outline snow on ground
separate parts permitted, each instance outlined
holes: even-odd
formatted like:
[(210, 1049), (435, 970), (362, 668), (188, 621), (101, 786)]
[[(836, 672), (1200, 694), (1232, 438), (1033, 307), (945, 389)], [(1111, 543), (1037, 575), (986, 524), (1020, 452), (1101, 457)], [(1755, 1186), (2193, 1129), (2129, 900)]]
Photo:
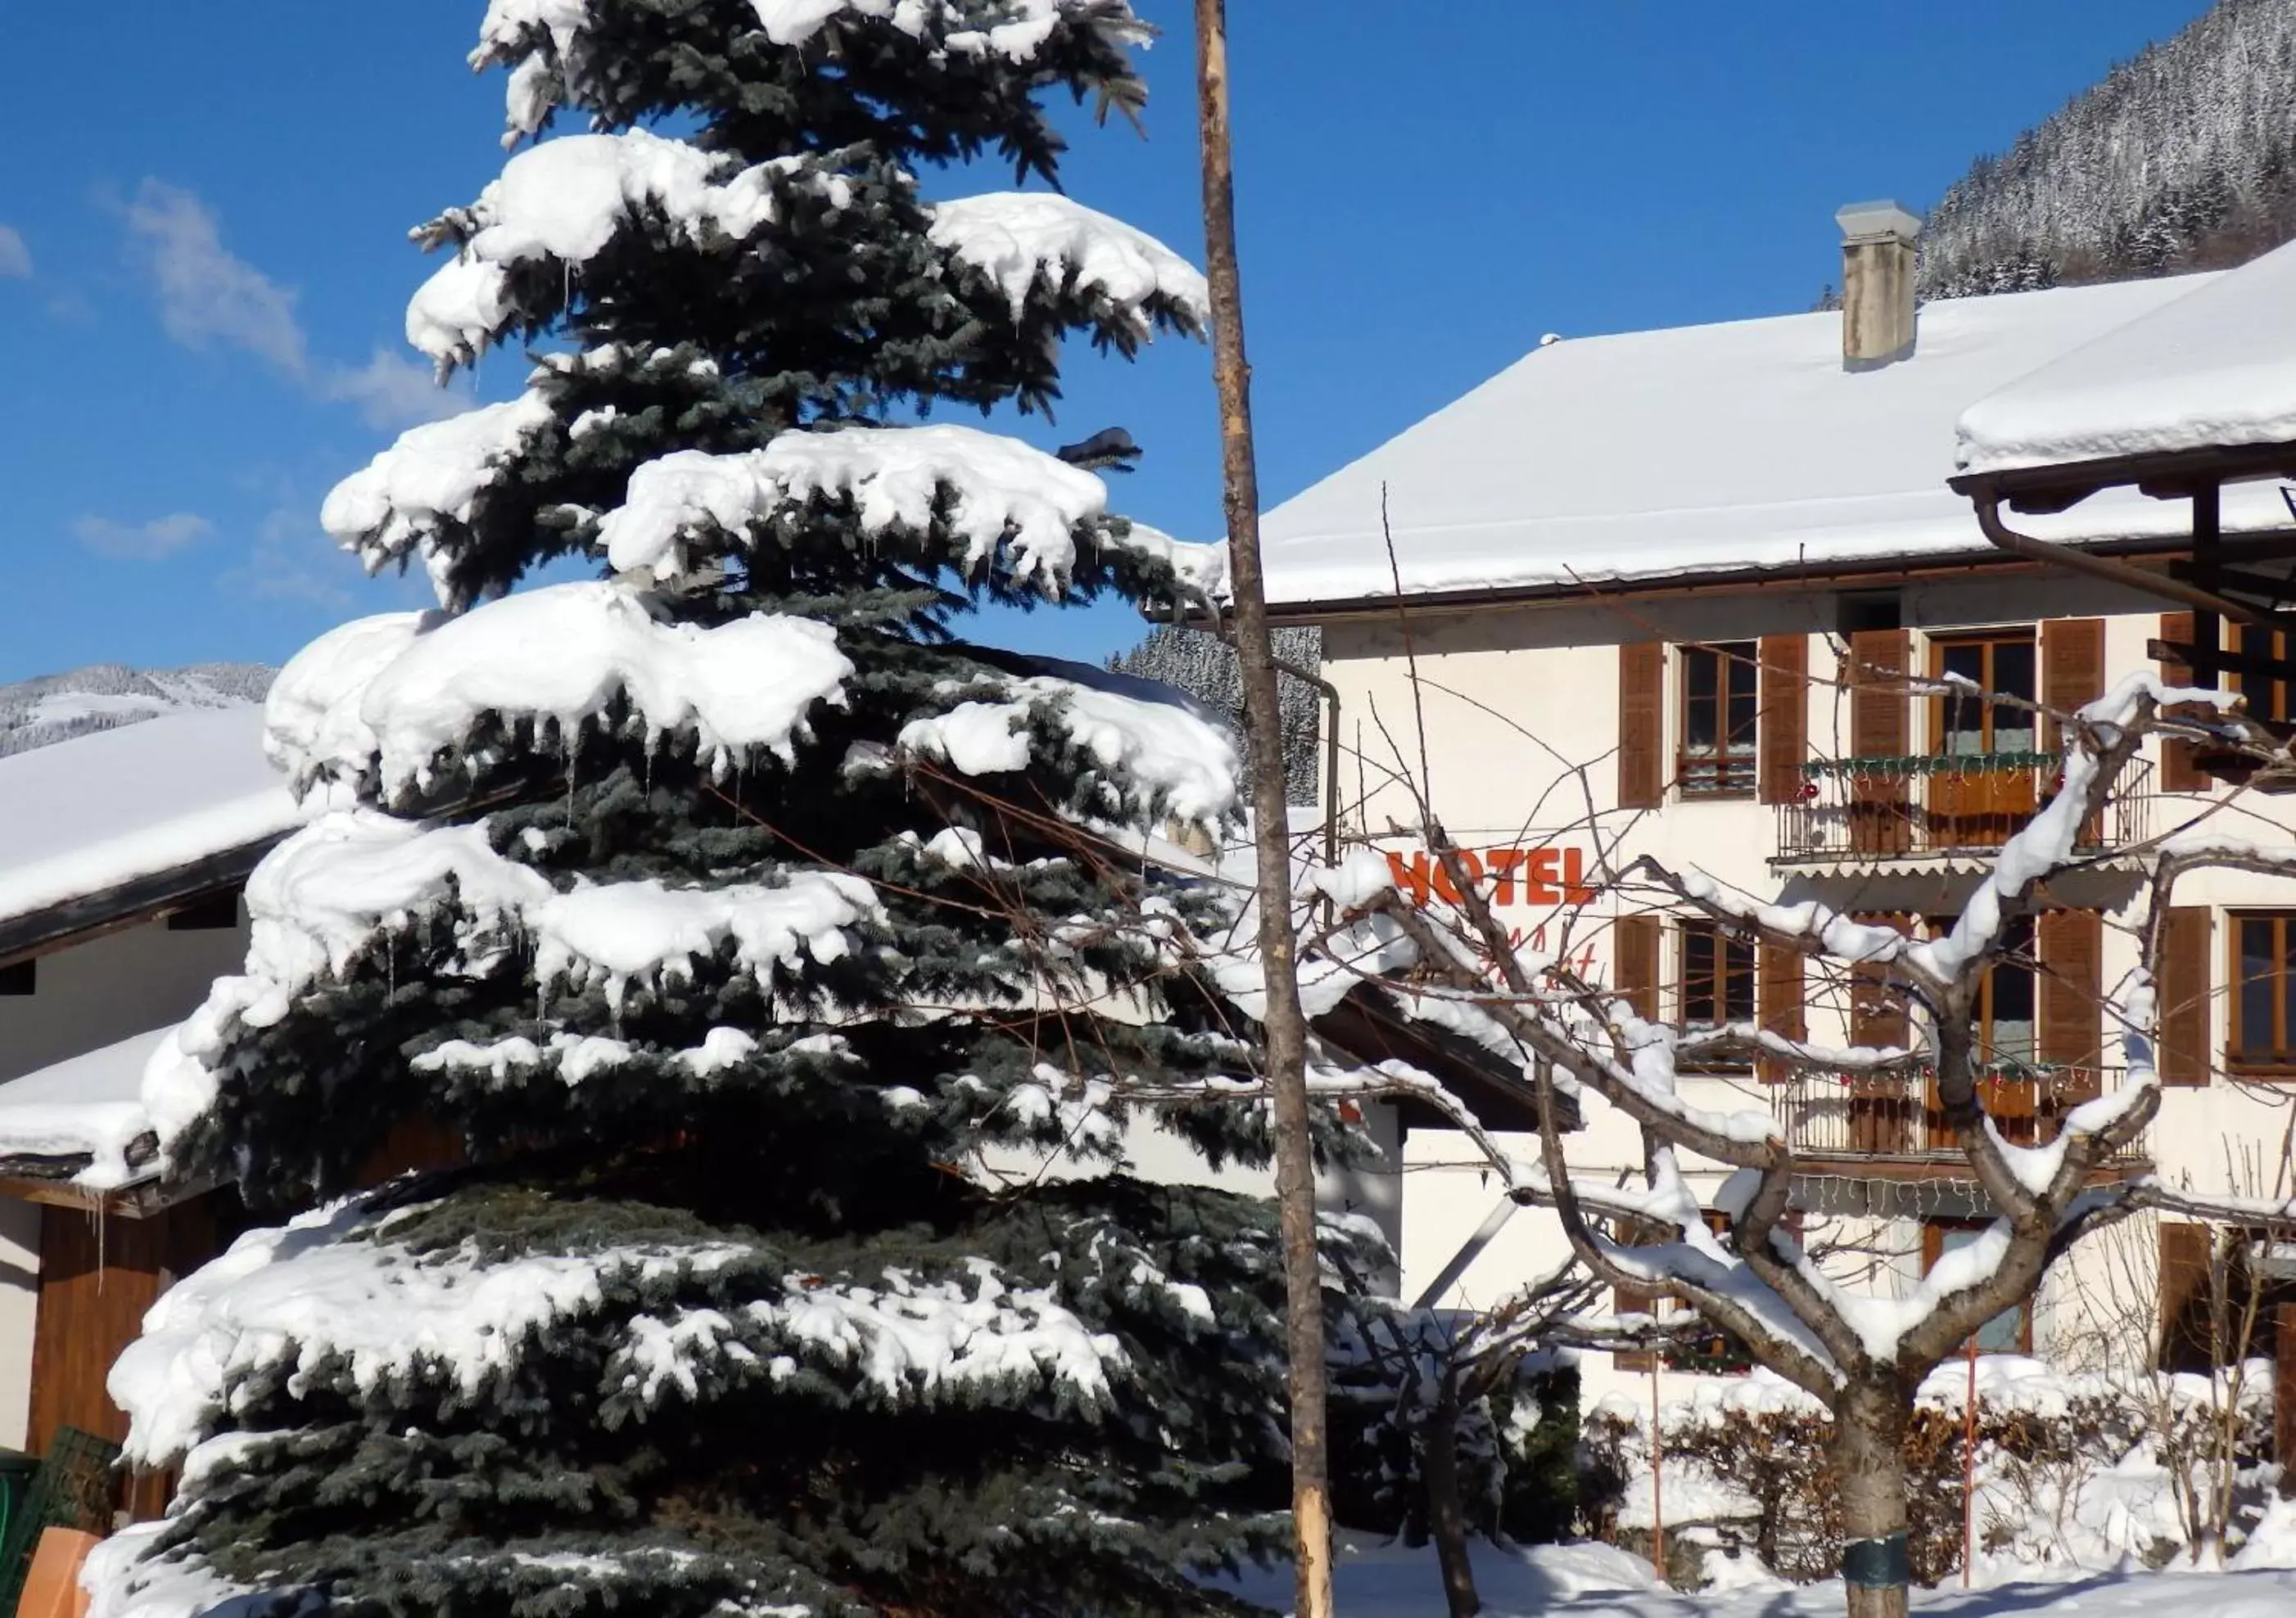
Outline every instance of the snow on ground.
[[(1575, 1618), (1833, 1618), (1842, 1611), (1843, 1590), (1838, 1581), (1798, 1588), (1755, 1575), (1735, 1587), (1685, 1594), (1658, 1586), (1646, 1562), (1613, 1548), (1594, 1543), (1505, 1549), (1477, 1542), (1472, 1553), (1478, 1587), (1489, 1618), (1557, 1614)], [(2272, 1568), (2235, 1571), (2128, 1571), (2052, 1580), (2013, 1579), (1969, 1591), (1956, 1587), (1914, 1592), (1914, 1610), (1942, 1618), (2005, 1618), (2008, 1614), (2062, 1614), (2069, 1618), (2155, 1618), (2164, 1611), (2220, 1618), (2284, 1618), (2296, 1609), (2296, 1571)], [(1433, 1551), (1366, 1542), (1341, 1548), (1336, 1572), (1336, 1606), (1347, 1618), (1444, 1618), (1446, 1609)], [(1236, 1585), (1247, 1597), (1282, 1613), (1292, 1610), (1291, 1570), (1286, 1567), (1251, 1573)]]

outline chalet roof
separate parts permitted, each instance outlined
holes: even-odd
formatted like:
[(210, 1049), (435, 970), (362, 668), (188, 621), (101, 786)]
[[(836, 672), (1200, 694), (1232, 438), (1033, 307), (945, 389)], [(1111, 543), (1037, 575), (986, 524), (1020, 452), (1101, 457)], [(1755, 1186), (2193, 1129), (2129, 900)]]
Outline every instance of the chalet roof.
[(33, 1179), (69, 1179), (87, 1191), (113, 1192), (152, 1176), (156, 1169), (151, 1127), (141, 1096), (141, 1079), (151, 1054), (170, 1030), (150, 1031), (0, 1083), (0, 1174)]
[[(1270, 599), (1283, 607), (1393, 595), (1381, 518), (1382, 485), (1404, 586), (1410, 594), (1573, 589), (1579, 581), (1664, 580), (1768, 568), (1855, 565), (1988, 550), (1967, 502), (1951, 490), (1956, 420), (1976, 401), (2117, 330), (2207, 292), (2219, 276), (2202, 275), (1936, 302), (1923, 308), (1915, 355), (1878, 370), (1848, 373), (1841, 364), (1839, 314), (1818, 313), (1556, 341), (1540, 348), (1457, 401), (1265, 515), (1262, 526)], [(2166, 539), (2184, 532), (2181, 513), (2124, 492), (2031, 525), (2043, 538)], [(2226, 527), (2263, 526), (2287, 514), (2268, 489), (2228, 493)]]
[(247, 706), (174, 714), (0, 758), (0, 959), (32, 951), (49, 941), (239, 880), (268, 845), (298, 822), (297, 807), (263, 752), (263, 710)]
[(2296, 441), (2296, 243), (2226, 273), (2124, 324), (2118, 326), (1970, 405), (1956, 423), (1960, 470), (1975, 473), (2202, 449)]

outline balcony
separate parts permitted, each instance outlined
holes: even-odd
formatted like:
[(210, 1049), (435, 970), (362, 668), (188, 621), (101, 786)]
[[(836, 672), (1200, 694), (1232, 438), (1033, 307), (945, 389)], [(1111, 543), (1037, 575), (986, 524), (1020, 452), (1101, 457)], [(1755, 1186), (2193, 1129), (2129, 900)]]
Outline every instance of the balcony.
[[(1969, 1172), (1959, 1138), (1940, 1107), (1932, 1073), (1916, 1072), (1844, 1078), (1803, 1077), (1771, 1087), (1773, 1113), (1781, 1133), (1810, 1173), (1869, 1174), (1880, 1179), (1948, 1178), (1957, 1165), (1964, 1179)], [(2005, 1141), (2032, 1148), (2053, 1143), (2071, 1109), (2124, 1081), (2120, 1070), (2019, 1066), (1980, 1078), (1980, 1098)], [(2113, 1178), (2148, 1166), (2152, 1161), (2148, 1131), (2100, 1168)]]
[[(1800, 800), (1775, 808), (1777, 834), (1772, 865), (1915, 863), (1979, 856), (1998, 849), (2055, 794), (2060, 780), (2060, 760), (2054, 753), (1997, 753), (1825, 760), (1806, 765)], [(2082, 827), (2075, 847), (2096, 854), (2142, 838), (2149, 829), (2152, 766), (2139, 760), (2129, 764), (2107, 806)]]

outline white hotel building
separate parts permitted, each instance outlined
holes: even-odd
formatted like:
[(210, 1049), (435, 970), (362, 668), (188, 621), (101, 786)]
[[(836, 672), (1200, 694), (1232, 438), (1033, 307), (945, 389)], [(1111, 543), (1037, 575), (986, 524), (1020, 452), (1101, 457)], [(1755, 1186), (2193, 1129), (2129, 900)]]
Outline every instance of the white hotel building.
[[(1430, 801), (1454, 838), (1476, 847), (1502, 911), (1666, 1016), (1689, 1024), (1749, 1018), (1825, 1041), (1882, 1042), (1899, 1011), (1700, 924), (1617, 915), (1582, 879), (1647, 853), (1767, 900), (1809, 899), (1919, 930), (1954, 918), (1995, 850), (2052, 789), (2052, 740), (2005, 710), (1914, 694), (1870, 670), (1958, 676), (2062, 709), (2193, 637), (2189, 615), (2144, 583), (2176, 574), (2192, 548), (2189, 503), (2111, 491), (2056, 514), (2017, 519), (2031, 533), (2136, 564), (2112, 579), (1997, 549), (1955, 490), (1956, 420), (1988, 395), (2098, 344), (2190, 325), (2195, 297), (2263, 310), (2259, 337), (2296, 373), (2296, 260), (2285, 251), (2234, 273), (1935, 303), (1913, 310), (1911, 216), (1884, 206), (1845, 211), (1845, 310), (1546, 343), (1473, 391), (1264, 517), (1265, 560), (1278, 623), (1321, 626), (1326, 678), (1337, 691), (1342, 828), (1390, 848), (1409, 887), (1415, 855), (1391, 830), (1416, 819), (1402, 778), (1425, 772)], [(2296, 883), (2215, 873), (2181, 882), (2168, 938), (2163, 1105), (2141, 1155), (2116, 1167), (2234, 1191), (2272, 1192), (2296, 1095)], [(1689, 1080), (1702, 1105), (1771, 1110), (1806, 1166), (1796, 1204), (1865, 1250), (1848, 1263), (1878, 1290), (1917, 1274), (1987, 1211), (1920, 1079), (1775, 1085), (1750, 1067)], [(2136, 958), (2125, 923), (2140, 892), (2133, 861), (2112, 858), (2051, 884), (2032, 928), (2032, 965), (1997, 969), (1985, 1006), (1990, 1105), (2010, 1134), (2046, 1142), (2066, 1106), (2109, 1083), (2120, 1055), (2098, 1001)], [(1500, 1193), (1457, 1135), (1417, 1129), (1403, 1141), (1403, 1292), (1415, 1297), (1470, 1256), (1439, 1302), (1487, 1305), (1567, 1255), (1552, 1214), (1526, 1210), (1475, 1248)], [(2205, 1233), (2173, 1224), (2117, 1231), (2054, 1276), (2030, 1317), (1997, 1322), (1985, 1343), (2077, 1357), (2145, 1351), (2138, 1326), (2187, 1310)], [(2100, 846), (2170, 829), (2226, 794), (2188, 755), (2154, 751), (2095, 829)], [(2296, 508), (2267, 478), (2224, 488), (2222, 530), (2252, 571), (2286, 572)], [(1605, 1183), (1642, 1169), (1639, 1133), (1594, 1098), (1570, 1151), (1579, 1173)], [(2234, 811), (2251, 834), (2296, 824), (2296, 801), (2248, 793)], [(2290, 718), (2289, 683), (2250, 673), (2245, 695), (2258, 716)], [(2085, 1306), (2109, 1280), (2135, 1313)], [(1597, 1359), (1590, 1394), (1617, 1375)]]

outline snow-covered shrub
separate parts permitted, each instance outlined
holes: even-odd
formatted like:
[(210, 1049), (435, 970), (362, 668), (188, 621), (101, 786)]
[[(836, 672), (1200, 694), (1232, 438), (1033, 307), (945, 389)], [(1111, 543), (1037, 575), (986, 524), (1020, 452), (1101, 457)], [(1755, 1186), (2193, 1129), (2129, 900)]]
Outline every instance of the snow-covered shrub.
[[(1980, 1361), (1975, 1521), (1981, 1556), (2015, 1565), (2105, 1565), (2132, 1556), (2158, 1566), (2193, 1547), (2178, 1483), (2200, 1488), (2210, 1428), (2226, 1419), (2225, 1380), (2185, 1375), (2137, 1378), (2057, 1373), (2034, 1360), (2002, 1356)], [(1842, 1548), (1839, 1490), (1829, 1455), (1832, 1421), (1813, 1399), (1759, 1372), (1744, 1379), (1704, 1381), (1662, 1409), (1660, 1503), (1666, 1532), (1707, 1528), (1720, 1546), (1750, 1552), (1782, 1577), (1806, 1583), (1834, 1575)], [(1958, 1573), (1963, 1556), (1966, 1369), (1944, 1366), (1922, 1386), (1905, 1447), (1909, 1477), (1909, 1551), (1915, 1580), (1933, 1585)], [(1580, 1444), (1581, 1491), (1591, 1531), (1624, 1546), (1647, 1545), (1652, 1517), (1648, 1407), (1612, 1395), (1585, 1418)], [(2232, 1518), (2242, 1528), (2253, 1523), (2274, 1480), (2269, 1372), (2249, 1367), (2233, 1418), (2239, 1490)]]

